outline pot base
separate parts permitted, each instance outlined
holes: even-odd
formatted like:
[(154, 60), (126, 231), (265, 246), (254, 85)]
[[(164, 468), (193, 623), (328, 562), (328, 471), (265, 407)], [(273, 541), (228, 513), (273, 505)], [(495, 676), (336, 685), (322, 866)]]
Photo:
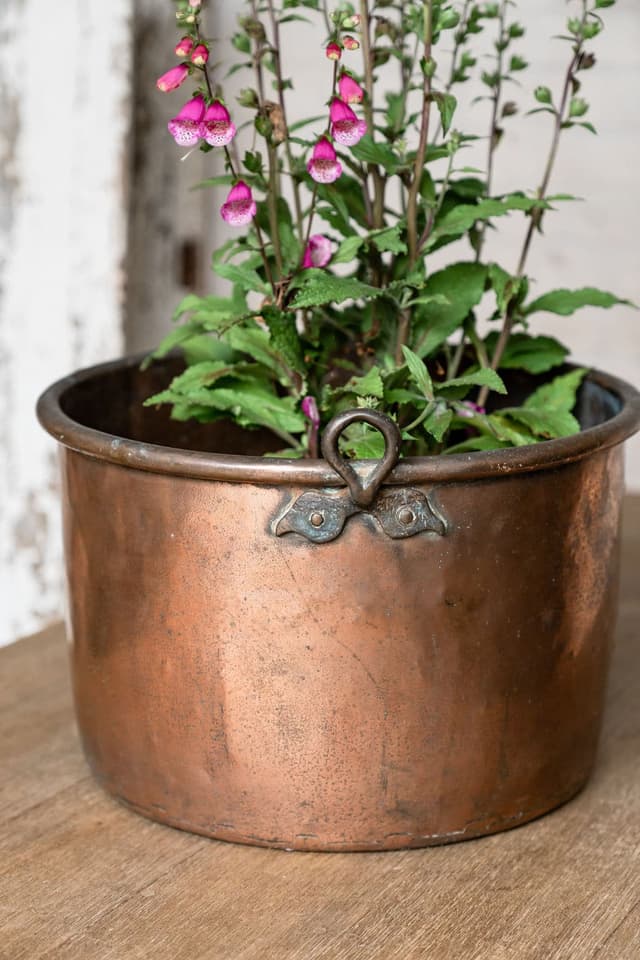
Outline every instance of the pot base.
[(303, 834), (287, 838), (272, 837), (268, 838), (240, 833), (228, 824), (208, 826), (177, 820), (157, 808), (146, 808), (115, 794), (96, 776), (100, 786), (120, 804), (135, 814), (168, 827), (206, 837), (213, 840), (281, 850), (285, 852), (359, 853), (396, 851), (448, 845), (474, 839), (480, 839), (522, 827), (560, 808), (580, 794), (587, 784), (588, 780), (569, 789), (565, 794), (553, 798), (536, 808), (501, 819), (468, 825), (463, 829), (441, 834), (391, 834), (380, 839), (332, 839)]

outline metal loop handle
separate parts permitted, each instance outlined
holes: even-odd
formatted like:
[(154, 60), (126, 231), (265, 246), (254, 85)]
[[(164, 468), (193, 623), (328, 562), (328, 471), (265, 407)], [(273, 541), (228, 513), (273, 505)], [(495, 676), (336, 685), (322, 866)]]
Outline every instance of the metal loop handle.
[[(395, 466), (399, 458), (401, 439), (399, 428), (394, 421), (384, 414), (373, 410), (363, 409), (342, 412), (333, 417), (323, 432), (321, 447), (324, 458), (345, 481), (349, 489), (352, 500), (357, 507), (364, 509), (370, 507), (376, 498), (379, 488)], [(356, 422), (364, 422), (378, 430), (385, 438), (385, 451), (383, 457), (366, 477), (359, 476), (348, 461), (343, 458), (339, 451), (339, 437), (348, 426)]]

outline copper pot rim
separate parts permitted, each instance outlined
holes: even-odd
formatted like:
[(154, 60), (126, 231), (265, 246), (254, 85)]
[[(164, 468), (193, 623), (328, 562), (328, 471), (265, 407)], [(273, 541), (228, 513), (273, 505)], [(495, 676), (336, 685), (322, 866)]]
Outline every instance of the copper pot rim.
[[(82, 369), (53, 383), (37, 400), (37, 416), (44, 429), (63, 446), (96, 459), (142, 471), (205, 480), (312, 486), (345, 486), (344, 482), (323, 459), (303, 460), (203, 452), (177, 448), (121, 437), (86, 426), (68, 416), (62, 408), (61, 399), (68, 390), (97, 376), (104, 376), (121, 369), (140, 366), (142, 355), (124, 357)], [(404, 458), (385, 482), (391, 484), (434, 483), (481, 479), (553, 469), (622, 443), (640, 428), (640, 393), (628, 383), (602, 371), (591, 369), (587, 378), (615, 396), (621, 405), (619, 412), (602, 423), (585, 429), (575, 435), (528, 446), (462, 454)], [(368, 461), (361, 461), (365, 470)]]

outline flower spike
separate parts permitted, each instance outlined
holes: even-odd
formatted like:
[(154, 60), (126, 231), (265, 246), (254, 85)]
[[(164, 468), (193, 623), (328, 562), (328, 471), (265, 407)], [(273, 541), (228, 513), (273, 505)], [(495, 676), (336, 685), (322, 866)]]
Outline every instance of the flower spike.
[(224, 204), (222, 206), (220, 211), (223, 219), (229, 224), (233, 226), (244, 226), (251, 222), (257, 211), (257, 207), (250, 188), (244, 181), (239, 180), (231, 189)]
[(313, 180), (319, 183), (331, 183), (338, 179), (342, 173), (342, 164), (338, 161), (335, 149), (329, 140), (324, 136), (319, 139), (314, 148), (312, 156), (307, 165), (308, 171)]
[(168, 126), (169, 131), (178, 145), (183, 146), (194, 146), (199, 142), (201, 135), (200, 131), (201, 121), (205, 112), (205, 103), (202, 96), (198, 95), (184, 105), (176, 117), (169, 121)]
[(210, 146), (227, 146), (236, 134), (236, 127), (231, 121), (230, 115), (227, 108), (217, 99), (207, 108), (200, 125), (200, 135)]
[(331, 103), (330, 112), (331, 134), (334, 140), (344, 146), (352, 146), (358, 143), (367, 130), (366, 122), (359, 119), (351, 108), (339, 98), (335, 97)]

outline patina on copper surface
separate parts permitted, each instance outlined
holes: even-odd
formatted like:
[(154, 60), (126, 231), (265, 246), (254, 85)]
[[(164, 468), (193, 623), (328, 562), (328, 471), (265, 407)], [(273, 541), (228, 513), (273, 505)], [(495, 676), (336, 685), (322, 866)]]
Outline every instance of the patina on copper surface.
[[(273, 526), (303, 494), (346, 496), (345, 483), (325, 461), (293, 462), (261, 458), (272, 439), (251, 434), (252, 456), (237, 456), (247, 438), (227, 426), (174, 423), (139, 405), (168, 374), (165, 366), (141, 373), (134, 359), (92, 369), (51, 387), (38, 404), (42, 423), (61, 442), (73, 676), (78, 721), (88, 761), (106, 789), (130, 806), (156, 820), (225, 840), (308, 850), (380, 850), (447, 842), (487, 834), (526, 822), (567, 800), (583, 786), (594, 762), (616, 609), (623, 440), (639, 427), (640, 398), (629, 386), (597, 373), (582, 393), (579, 414), (585, 430), (577, 436), (532, 447), (479, 454), (400, 461), (381, 487), (378, 499), (416, 490), (427, 499), (445, 526), (400, 539), (385, 535), (372, 503), (352, 514), (337, 538), (318, 544), (293, 531), (278, 537)], [(365, 478), (375, 464), (357, 465), (357, 477)]]

